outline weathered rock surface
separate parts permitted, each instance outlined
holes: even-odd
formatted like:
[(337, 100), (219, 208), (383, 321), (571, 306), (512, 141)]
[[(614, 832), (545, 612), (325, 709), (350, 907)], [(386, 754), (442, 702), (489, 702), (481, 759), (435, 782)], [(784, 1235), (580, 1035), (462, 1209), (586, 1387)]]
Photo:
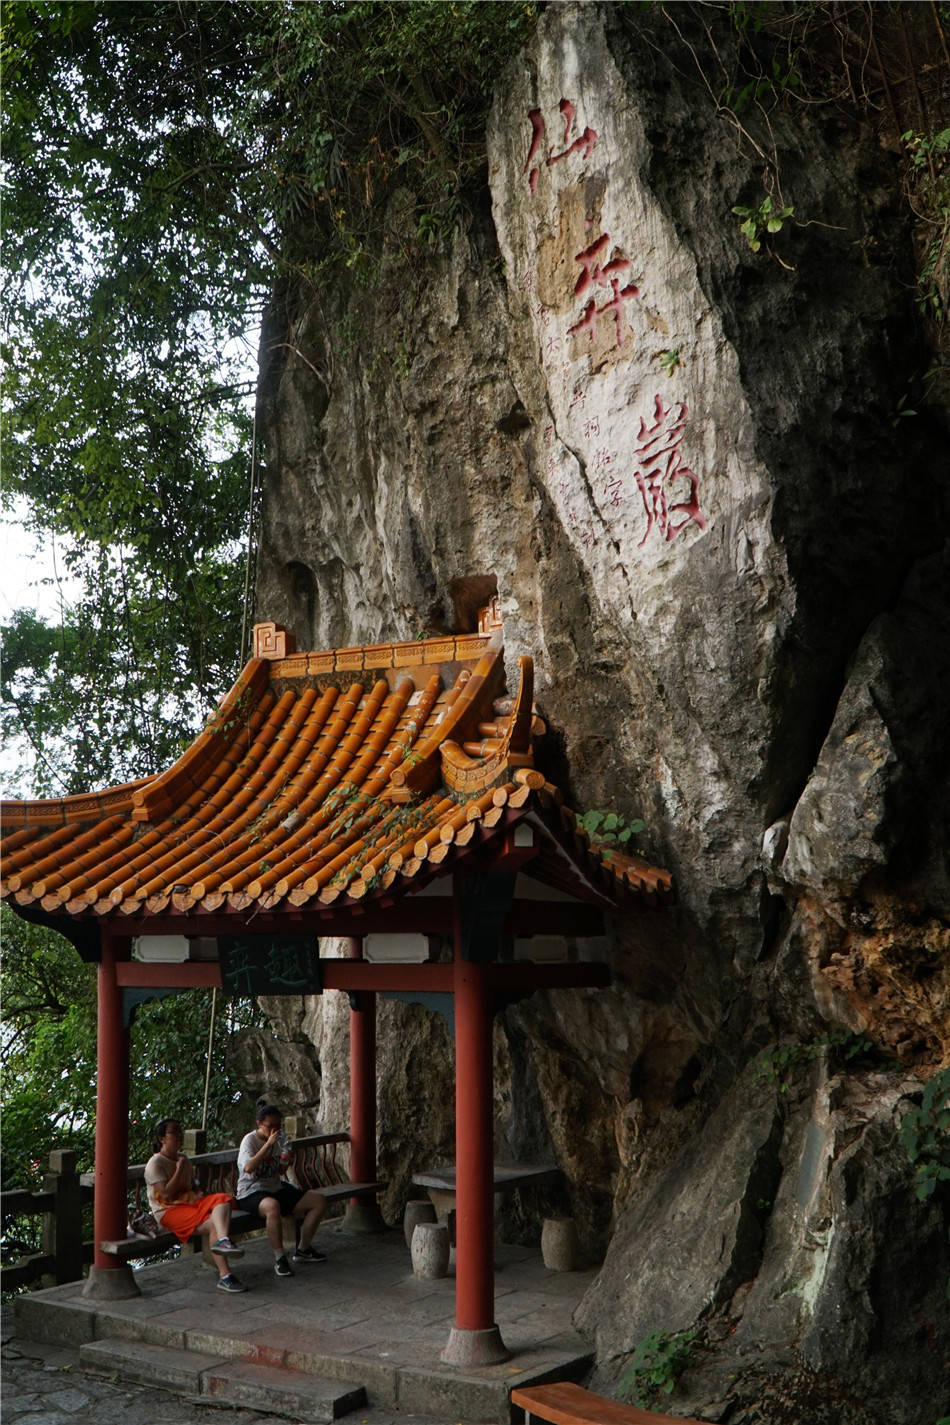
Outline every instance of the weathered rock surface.
[[(715, 112), (692, 53), (705, 54), (691, 10), (590, 4), (548, 6), (532, 42), (499, 81), (488, 144), (490, 194), (446, 248), (409, 271), (382, 268), (377, 290), (286, 296), (272, 313), (262, 349), (268, 457), (259, 609), (315, 648), (463, 626), (497, 584), (508, 656), (534, 655), (537, 697), (551, 729), (544, 766), (580, 807), (611, 806), (647, 822), (644, 850), (675, 870), (679, 909), (614, 926), (611, 991), (532, 997), (496, 1020), (496, 1150), (516, 1156), (558, 1156), (585, 1252), (606, 1255), (581, 1321), (597, 1344), (599, 1379), (615, 1381), (635, 1343), (651, 1332), (699, 1329), (697, 1358), (670, 1406), (731, 1421), (933, 1422), (947, 1401), (946, 1228), (938, 1198), (918, 1204), (896, 1130), (910, 1092), (950, 1055), (947, 741), (949, 680), (946, 439), (932, 414), (894, 420), (919, 358), (908, 293), (908, 251), (892, 161), (858, 123), (836, 112), (769, 115), (781, 194), (795, 218), (753, 255), (729, 209), (762, 201), (762, 166)], [(379, 1011), (380, 1168), (392, 1183), (386, 1214), (396, 1219), (414, 1166), (452, 1149), (452, 1043), (442, 1017), (390, 1001)], [(321, 1076), (318, 1116), (326, 1128), (346, 1123), (346, 1009), (323, 997), (298, 1020)], [(316, 1102), (316, 1067), (303, 1095)]]

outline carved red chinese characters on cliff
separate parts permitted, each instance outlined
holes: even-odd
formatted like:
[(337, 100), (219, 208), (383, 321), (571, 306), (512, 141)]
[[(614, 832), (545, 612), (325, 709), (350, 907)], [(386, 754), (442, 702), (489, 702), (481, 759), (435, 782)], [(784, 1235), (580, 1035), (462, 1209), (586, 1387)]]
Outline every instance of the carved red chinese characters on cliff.
[[(681, 402), (669, 408), (656, 394), (653, 421), (650, 425), (641, 417), (636, 451), (637, 465), (635, 476), (643, 501), (648, 523), (646, 531), (638, 547), (642, 547), (654, 528), (668, 541), (673, 540), (690, 522), (705, 530), (707, 522), (699, 509), (698, 478), (682, 457), (680, 446), (688, 414), (688, 406)], [(677, 485), (687, 497), (670, 504)]]
[(594, 287), (599, 286), (609, 289), (613, 295), (600, 307), (593, 296), (588, 302), (580, 319), (568, 329), (568, 335), (578, 335), (585, 330), (592, 341), (597, 317), (613, 314), (616, 323), (618, 347), (624, 344), (623, 309), (626, 302), (639, 295), (639, 288), (631, 283), (621, 288), (621, 274), (630, 270), (631, 262), (623, 256), (615, 255), (604, 261), (610, 245), (610, 234), (603, 234), (587, 248), (575, 255), (575, 260), (580, 263), (583, 269), (575, 285), (574, 296), (583, 296)]
[[(576, 115), (574, 107), (569, 100), (562, 98), (559, 107), (564, 123), (563, 149), (556, 154), (552, 145), (545, 160), (546, 166), (551, 166), (579, 151), (585, 160), (589, 157), (597, 142), (597, 132), (587, 126), (579, 136), (569, 142)], [(528, 114), (532, 129), (532, 139), (523, 172), (528, 176), (528, 185), (532, 195), (536, 191), (540, 167), (535, 162), (545, 137), (545, 121), (540, 109), (531, 109)]]

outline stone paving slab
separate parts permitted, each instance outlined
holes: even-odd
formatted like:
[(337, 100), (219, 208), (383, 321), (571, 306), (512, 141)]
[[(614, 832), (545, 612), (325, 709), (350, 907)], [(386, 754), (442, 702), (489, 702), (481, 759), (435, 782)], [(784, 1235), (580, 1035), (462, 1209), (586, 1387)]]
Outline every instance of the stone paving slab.
[[(120, 1383), (94, 1375), (80, 1373), (78, 1348), (31, 1341), (16, 1334), (12, 1306), (3, 1306), (0, 1327), (2, 1349), (2, 1394), (3, 1420), (22, 1425), (275, 1425), (275, 1416), (252, 1409), (219, 1404), (211, 1396), (183, 1398), (164, 1389)], [(462, 1417), (452, 1420), (366, 1405), (344, 1418), (345, 1425), (479, 1425)], [(291, 1425), (304, 1425), (291, 1418)]]
[(365, 1236), (343, 1233), (335, 1222), (322, 1227), (318, 1241), (328, 1260), (299, 1268), (292, 1279), (277, 1279), (266, 1240), (250, 1241), (238, 1271), (250, 1290), (232, 1298), (215, 1290), (215, 1273), (194, 1256), (148, 1266), (135, 1274), (144, 1296), (126, 1301), (92, 1302), (82, 1296), (78, 1282), (20, 1299), (17, 1332), (21, 1339), (63, 1340), (73, 1347), (106, 1337), (179, 1350), (180, 1346), (233, 1363), (243, 1361), (303, 1372), (365, 1387), (372, 1405), (347, 1417), (351, 1425), (377, 1425), (372, 1412), (389, 1410), (396, 1425), (413, 1414), (441, 1425), (470, 1420), (508, 1421), (507, 1393), (512, 1385), (582, 1375), (590, 1350), (572, 1328), (572, 1313), (596, 1273), (555, 1273), (545, 1269), (538, 1253), (527, 1248), (496, 1247), (496, 1317), (513, 1361), (468, 1372), (446, 1366), (439, 1360), (455, 1318), (455, 1280), (422, 1281), (412, 1276), (410, 1256), (400, 1231)]

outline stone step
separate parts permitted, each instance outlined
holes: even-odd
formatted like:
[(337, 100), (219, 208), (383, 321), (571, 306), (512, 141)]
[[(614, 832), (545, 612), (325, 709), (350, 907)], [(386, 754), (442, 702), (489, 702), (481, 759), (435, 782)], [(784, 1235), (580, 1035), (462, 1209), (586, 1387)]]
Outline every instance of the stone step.
[(202, 1374), (201, 1398), (254, 1409), (260, 1412), (271, 1412), (313, 1425), (327, 1425), (348, 1412), (356, 1410), (365, 1404), (367, 1394), (362, 1386), (317, 1378), (292, 1369), (232, 1361), (210, 1368)]
[(364, 1404), (366, 1398), (364, 1386), (316, 1378), (296, 1370), (225, 1359), (218, 1356), (114, 1338), (105, 1338), (80, 1346), (80, 1365), (83, 1370), (114, 1376), (131, 1383), (156, 1386), (207, 1401), (250, 1408), (262, 1413), (273, 1413), (312, 1425), (327, 1425)]
[(211, 1368), (229, 1364), (223, 1357), (117, 1338), (105, 1338), (80, 1345), (80, 1369), (101, 1374), (116, 1375), (122, 1379), (137, 1384), (154, 1385), (181, 1393), (196, 1395), (201, 1394), (201, 1380), (203, 1372)]

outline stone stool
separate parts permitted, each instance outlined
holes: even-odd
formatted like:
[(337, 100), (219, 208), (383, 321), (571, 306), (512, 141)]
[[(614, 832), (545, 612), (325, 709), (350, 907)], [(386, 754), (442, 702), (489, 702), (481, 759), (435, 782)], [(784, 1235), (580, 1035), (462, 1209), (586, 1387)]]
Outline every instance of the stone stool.
[(577, 1251), (577, 1237), (575, 1223), (572, 1217), (544, 1219), (542, 1227), (541, 1242), (542, 1259), (546, 1268), (557, 1271), (571, 1271), (575, 1270)]
[(449, 1235), (447, 1223), (422, 1222), (417, 1224), (413, 1234), (411, 1248), (413, 1271), (417, 1277), (425, 1279), (441, 1278), (447, 1276), (449, 1261)]
[(414, 1230), (417, 1224), (424, 1222), (434, 1223), (437, 1219), (436, 1208), (429, 1199), (413, 1199), (406, 1203), (404, 1215), (404, 1232), (407, 1247), (411, 1250)]

